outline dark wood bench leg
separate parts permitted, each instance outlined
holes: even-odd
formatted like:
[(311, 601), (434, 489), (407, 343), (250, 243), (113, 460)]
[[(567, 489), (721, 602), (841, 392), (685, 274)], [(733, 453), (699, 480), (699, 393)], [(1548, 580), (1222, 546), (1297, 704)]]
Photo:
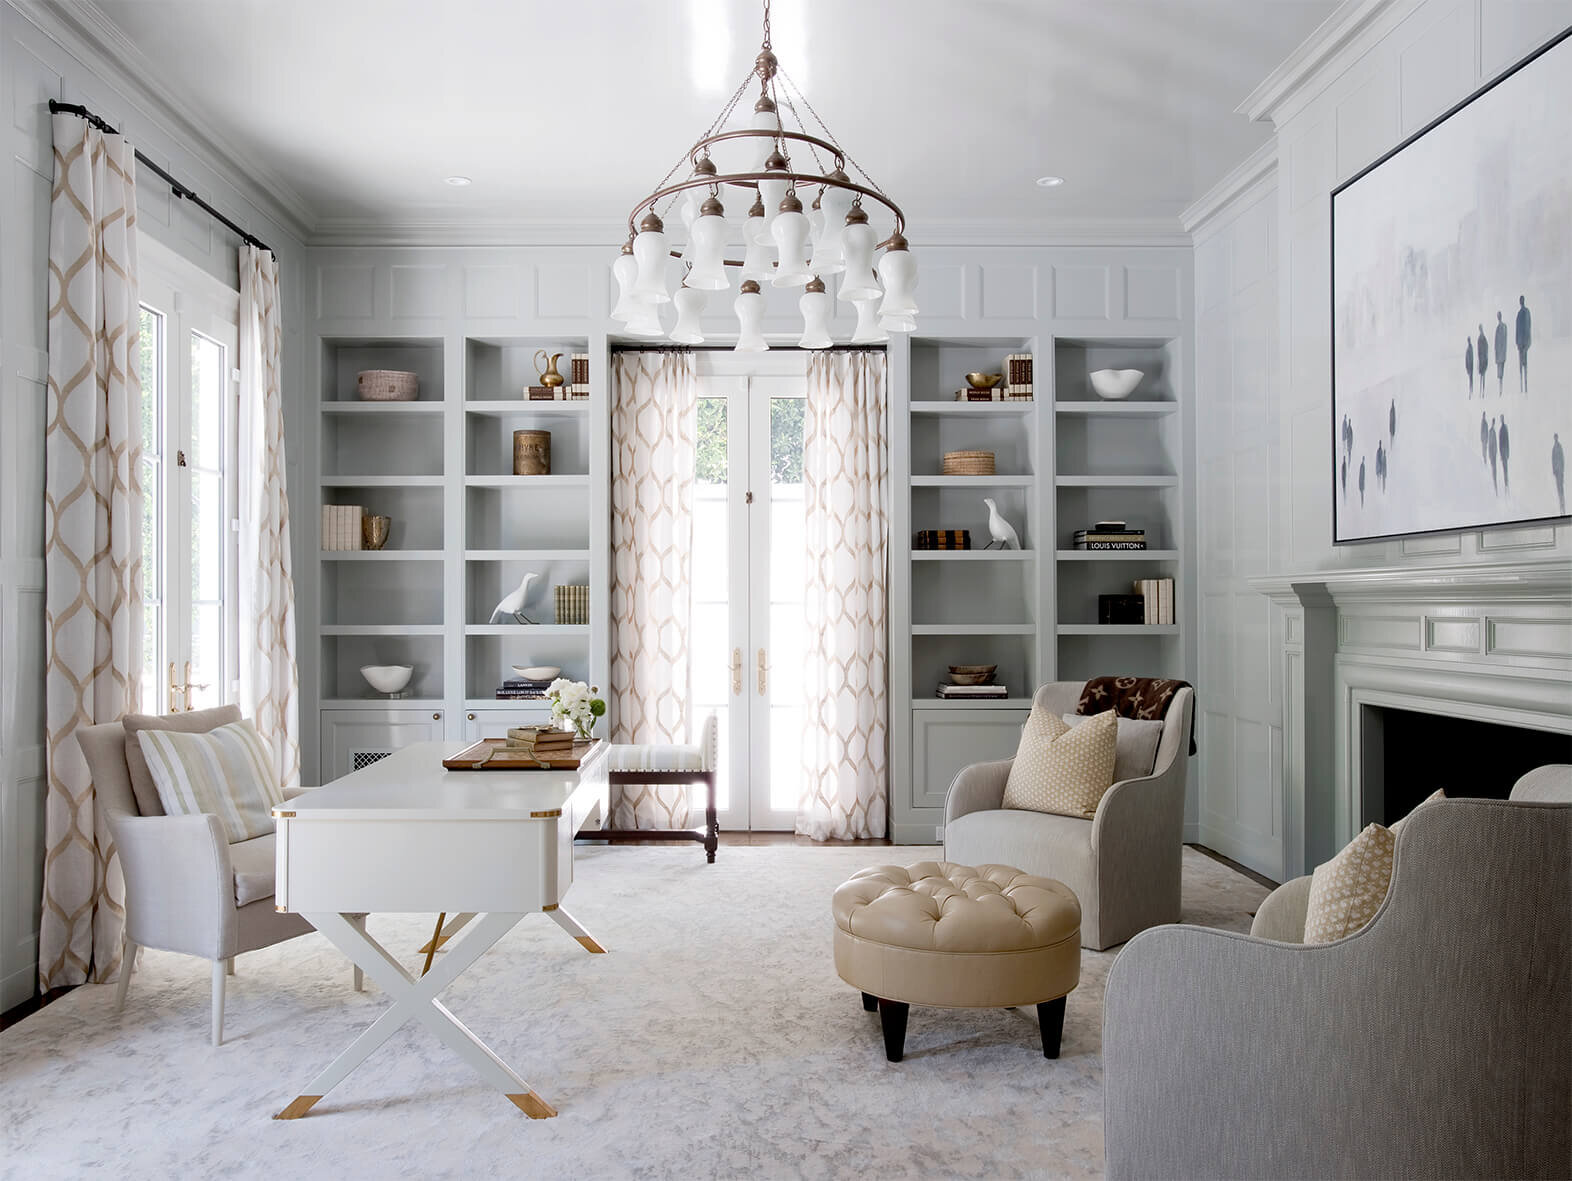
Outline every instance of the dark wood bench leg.
[(887, 1058), (891, 1062), (898, 1062), (902, 1061), (909, 1008), (907, 1003), (891, 1001), (880, 998), (878, 1002)]
[(1041, 1031), (1041, 1040), (1044, 1057), (1050, 1059), (1059, 1058), (1066, 1004), (1066, 997), (1058, 999), (1038, 1004), (1037, 1009)]
[(878, 1008), (878, 999), (872, 994), (864, 992), (861, 994), (864, 1010), (867, 1012), (875, 1012)]
[(715, 773), (711, 772), (705, 777), (707, 796), (707, 803), (705, 817), (705, 831), (704, 848), (706, 853), (707, 863), (713, 864), (716, 857), (719, 830), (716, 803)]

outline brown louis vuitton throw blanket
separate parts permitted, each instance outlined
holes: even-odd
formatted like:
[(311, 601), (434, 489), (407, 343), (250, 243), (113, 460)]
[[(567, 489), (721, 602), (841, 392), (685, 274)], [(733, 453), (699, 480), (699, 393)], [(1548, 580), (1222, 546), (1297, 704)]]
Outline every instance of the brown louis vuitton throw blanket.
[[(1134, 719), (1160, 719), (1164, 717), (1170, 704), (1180, 689), (1194, 687), (1182, 680), (1124, 676), (1103, 676), (1087, 680), (1076, 708), (1078, 714), (1088, 715), (1114, 709), (1117, 715)], [(1197, 753), (1194, 731), (1195, 712), (1192, 708), (1189, 754), (1193, 756)]]

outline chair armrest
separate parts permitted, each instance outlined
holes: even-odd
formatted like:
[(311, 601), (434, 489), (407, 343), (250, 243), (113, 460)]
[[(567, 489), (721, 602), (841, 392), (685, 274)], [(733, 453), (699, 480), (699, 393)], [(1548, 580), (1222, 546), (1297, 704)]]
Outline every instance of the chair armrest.
[(216, 959), (233, 955), (236, 921), (233, 873), (225, 829), (215, 814), (146, 817), (119, 815), (110, 822), (124, 877), (128, 937), (139, 945)]
[[(1115, 782), (1103, 795), (1094, 814), (1091, 840), (1094, 848), (1103, 848), (1110, 842), (1123, 840), (1127, 835), (1150, 832), (1154, 838), (1173, 828), (1182, 837), (1183, 825), (1185, 769), (1183, 762), (1177, 760), (1164, 771), (1147, 776)], [(1140, 843), (1145, 845), (1146, 837), (1137, 837)]]
[(1002, 807), (1004, 792), (1013, 759), (968, 765), (958, 772), (947, 794), (945, 808), (945, 824), (949, 823), (967, 814), (978, 811), (997, 810)]
[(1311, 881), (1311, 877), (1306, 875), (1287, 882), (1272, 892), (1260, 905), (1252, 925), (1251, 933), (1253, 937), (1297, 944), (1303, 944)]

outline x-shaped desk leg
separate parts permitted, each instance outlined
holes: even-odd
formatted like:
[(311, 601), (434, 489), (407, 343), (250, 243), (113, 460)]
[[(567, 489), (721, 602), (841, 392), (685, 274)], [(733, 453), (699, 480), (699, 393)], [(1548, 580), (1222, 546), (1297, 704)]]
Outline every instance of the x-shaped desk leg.
[(294, 1100), (274, 1117), (278, 1119), (298, 1119), (409, 1020), (416, 1019), (531, 1118), (550, 1118), (558, 1113), (435, 998), (524, 917), (522, 913), (484, 914), (431, 972), (419, 977), (412, 976), (380, 944), (338, 912), (308, 913), (304, 917), (379, 985), (395, 1002)]
[[(429, 972), (437, 950), (441, 949), (451, 938), (478, 916), (473, 912), (463, 912), (449, 920), (445, 913), (440, 915), (431, 940), (417, 951), (426, 957), (421, 975)], [(545, 913), (588, 951), (593, 954), (603, 954), (606, 950), (575, 920), (559, 906), (544, 907)]]

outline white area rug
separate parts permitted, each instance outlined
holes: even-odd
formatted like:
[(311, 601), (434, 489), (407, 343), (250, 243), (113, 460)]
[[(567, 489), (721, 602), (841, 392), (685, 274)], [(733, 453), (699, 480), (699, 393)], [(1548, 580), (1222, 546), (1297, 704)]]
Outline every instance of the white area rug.
[[(270, 1119), (387, 1005), (380, 992), (352, 993), (348, 961), (315, 934), (241, 957), (229, 988), (224, 1046), (208, 1045), (208, 964), (174, 954), (145, 952), (123, 1015), (113, 1013), (113, 985), (85, 985), (0, 1035), (0, 1175), (27, 1179), (105, 1173), (123, 1177), (918, 1177), (1101, 1176), (1103, 1163), (1100, 1034), (1104, 980), (1115, 953), (1083, 953), (1082, 985), (1069, 999), (1060, 1060), (1043, 1059), (1033, 1011), (912, 1009), (903, 1063), (886, 1062), (877, 1022), (831, 965), (832, 889), (859, 867), (937, 857), (927, 848), (723, 847), (712, 867), (695, 847), (582, 848), (568, 908), (611, 952), (592, 957), (543, 916), (529, 916), (443, 996), (446, 1004), (561, 1113), (555, 1120), (530, 1121), (415, 1024), (407, 1026), (300, 1121)], [(1184, 853), (1185, 921), (1244, 931), (1265, 890), (1189, 848)], [(415, 969), (432, 920), (420, 916), (372, 916), (371, 931)]]

